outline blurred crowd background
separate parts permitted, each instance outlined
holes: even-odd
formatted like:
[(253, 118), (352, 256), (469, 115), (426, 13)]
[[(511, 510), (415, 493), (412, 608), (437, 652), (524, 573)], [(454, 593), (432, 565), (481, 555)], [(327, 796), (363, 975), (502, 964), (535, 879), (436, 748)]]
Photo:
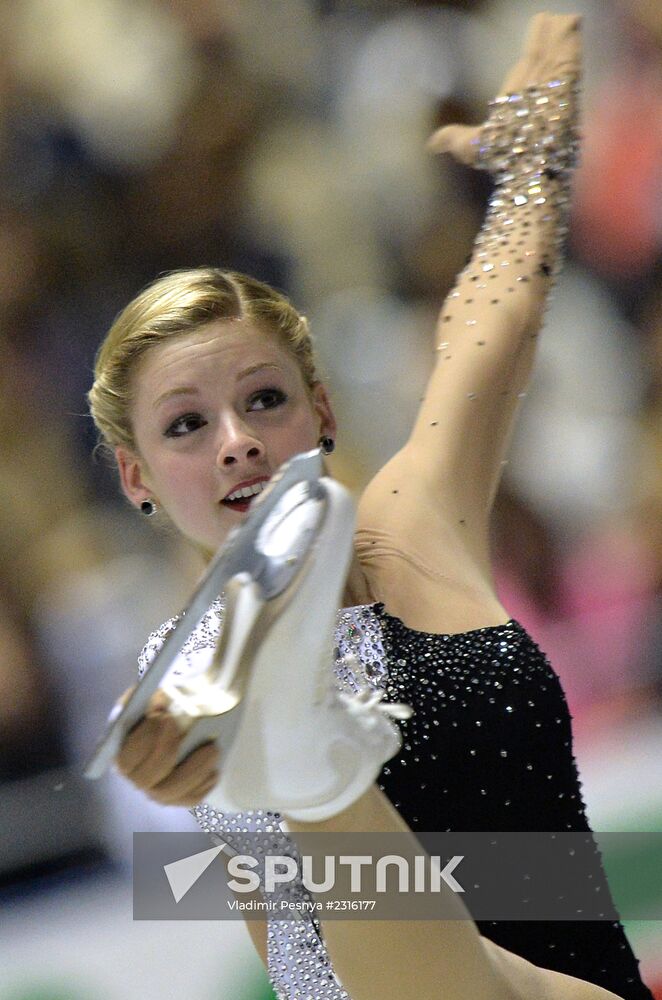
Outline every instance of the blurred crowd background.
[[(471, 0), (435, 4), (379, 0), (0, 0), (0, 798), (2, 910), (8, 930), (0, 947), (0, 1000), (256, 997), (269, 995), (240, 925), (141, 926), (130, 920), (131, 830), (181, 828), (188, 813), (152, 807), (114, 776), (93, 787), (79, 777), (112, 702), (134, 680), (136, 656), (148, 632), (183, 604), (201, 567), (175, 538), (152, 531), (120, 496), (112, 467), (94, 453), (96, 438), (85, 404), (96, 348), (116, 313), (146, 283), (169, 269), (208, 264), (243, 270), (285, 290), (309, 318), (341, 424), (334, 470), (357, 489), (404, 441), (430, 368), (435, 315), (471, 248), (489, 193), (489, 179), (423, 151), (430, 130), (448, 122), (478, 122), (521, 44), (527, 19), (540, 8), (529, 0)], [(587, 51), (582, 164), (577, 176), (567, 263), (547, 318), (534, 384), (526, 402), (497, 505), (494, 540), (500, 592), (509, 611), (529, 628), (561, 674), (570, 703), (590, 814), (596, 829), (662, 830), (662, 8), (657, 0), (578, 0), (542, 8), (584, 14)], [(645, 921), (630, 928), (648, 979), (662, 998), (662, 930)]]

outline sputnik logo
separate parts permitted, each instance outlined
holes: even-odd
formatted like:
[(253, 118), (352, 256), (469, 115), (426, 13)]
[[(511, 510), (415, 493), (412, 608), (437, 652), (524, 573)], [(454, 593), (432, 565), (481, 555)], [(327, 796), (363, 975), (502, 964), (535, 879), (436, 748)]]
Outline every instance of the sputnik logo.
[(225, 844), (196, 853), (163, 866), (176, 904), (184, 897), (216, 858), (224, 850)]

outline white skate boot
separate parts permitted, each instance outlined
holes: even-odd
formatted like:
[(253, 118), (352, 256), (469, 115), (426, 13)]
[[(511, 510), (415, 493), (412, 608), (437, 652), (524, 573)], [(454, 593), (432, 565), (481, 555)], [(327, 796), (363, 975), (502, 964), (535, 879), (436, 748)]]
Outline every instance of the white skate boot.
[[(174, 631), (169, 636), (124, 708), (114, 717), (85, 773), (98, 778), (116, 755), (126, 734), (144, 714), (151, 695), (160, 687), (172, 700), (170, 711), (179, 716), (187, 733), (182, 743), (180, 760), (203, 743), (215, 738), (221, 750), (221, 780), (206, 800), (212, 807), (228, 813), (257, 808), (280, 812), (298, 820), (317, 821), (341, 812), (365, 792), (401, 744), (399, 731), (387, 716), (406, 717), (406, 707), (382, 705), (377, 694), (341, 695), (335, 690), (332, 666), (334, 625), (352, 552), (354, 517), (352, 498), (338, 482), (324, 476), (319, 451), (298, 455), (282, 467), (219, 552)], [(223, 630), (212, 663), (206, 671), (191, 678), (166, 676), (185, 641), (222, 590), (226, 604)]]

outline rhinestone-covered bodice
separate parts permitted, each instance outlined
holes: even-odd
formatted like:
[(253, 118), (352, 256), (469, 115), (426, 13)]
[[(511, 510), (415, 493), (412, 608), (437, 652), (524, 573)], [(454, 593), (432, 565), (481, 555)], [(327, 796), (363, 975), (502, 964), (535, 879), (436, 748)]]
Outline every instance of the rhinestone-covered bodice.
[(385, 766), (381, 778), (383, 788), (414, 830), (463, 831), (584, 830), (588, 829), (571, 747), (570, 717), (558, 677), (533, 641), (516, 622), (453, 635), (432, 635), (409, 630), (401, 621), (376, 608), (388, 654), (387, 700), (399, 700), (416, 707), (413, 717), (402, 723), (403, 753)]
[[(412, 829), (424, 831), (588, 830), (571, 743), (570, 717), (558, 678), (537, 646), (517, 622), (451, 635), (433, 635), (412, 630), (377, 605), (345, 609), (338, 614), (334, 670), (339, 688), (352, 691), (366, 685), (385, 691), (385, 701), (409, 703), (415, 711), (411, 719), (402, 722), (403, 751), (382, 770), (380, 785)], [(592, 981), (630, 1000), (651, 1000), (640, 979), (637, 964), (619, 923), (579, 922), (482, 923), (479, 930), (497, 943), (539, 965)], [(350, 1000), (334, 975), (327, 952), (311, 919), (268, 921), (269, 973), (280, 1000)], [(276, 832), (280, 827), (277, 814), (258, 811), (223, 815), (203, 804), (192, 811), (205, 831), (226, 837), (250, 831)], [(210, 657), (223, 621), (220, 602), (210, 610), (184, 646), (176, 672), (201, 669)], [(152, 635), (140, 659), (143, 671), (175, 623), (173, 619)]]
[[(571, 719), (558, 677), (535, 642), (517, 622), (453, 635), (432, 635), (411, 630), (376, 606), (388, 663), (387, 700), (404, 701), (416, 710), (412, 718), (401, 723), (404, 750), (384, 767), (379, 784), (413, 830), (425, 831), (584, 831), (589, 829), (572, 747)], [(535, 964), (596, 983), (625, 998), (651, 998), (641, 981), (637, 964), (620, 924), (593, 921), (507, 922), (478, 922), (481, 933)], [(609, 895), (604, 876), (594, 890)]]

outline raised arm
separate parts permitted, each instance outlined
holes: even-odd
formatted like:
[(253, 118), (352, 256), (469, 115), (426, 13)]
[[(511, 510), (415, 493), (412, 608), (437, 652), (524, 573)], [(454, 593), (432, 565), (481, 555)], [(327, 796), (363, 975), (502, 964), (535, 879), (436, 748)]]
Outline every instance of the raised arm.
[(508, 75), (483, 127), (449, 126), (432, 135), (430, 148), (492, 173), (496, 182), (485, 219), (470, 259), (441, 310), (436, 333), (434, 368), (412, 434), (403, 449), (384, 467), (366, 490), (360, 507), (358, 547), (376, 543), (369, 536), (376, 528), (411, 551), (425, 536), (444, 537), (445, 551), (464, 536), (483, 577), (489, 573), (488, 522), (514, 420), (529, 378), (546, 301), (558, 268), (568, 203), (570, 178), (576, 151), (576, 102), (581, 45), (579, 17), (538, 14), (532, 21), (522, 58)]
[(487, 517), (500, 475), (501, 463), (520, 396), (528, 381), (545, 304), (559, 263), (560, 246), (565, 232), (569, 182), (576, 151), (575, 128), (579, 50), (579, 18), (541, 14), (533, 19), (522, 59), (506, 78), (502, 95), (492, 103), (490, 117), (480, 129), (453, 126), (438, 131), (430, 141), (430, 149), (450, 152), (463, 161), (494, 174), (497, 183), (471, 258), (441, 310), (436, 336), (437, 363), (407, 449), (445, 496), (478, 509)]

